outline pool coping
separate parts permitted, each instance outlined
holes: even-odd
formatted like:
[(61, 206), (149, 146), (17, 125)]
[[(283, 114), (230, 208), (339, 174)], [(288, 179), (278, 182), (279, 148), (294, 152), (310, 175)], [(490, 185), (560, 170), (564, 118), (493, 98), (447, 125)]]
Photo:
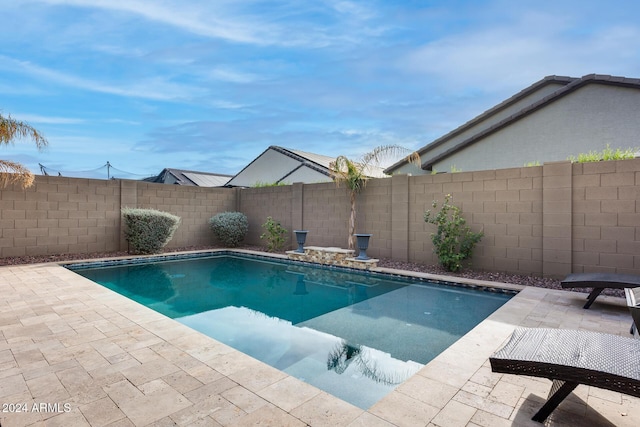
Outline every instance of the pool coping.
[[(225, 425), (251, 425), (251, 420), (274, 419), (273, 425), (399, 425), (492, 425), (498, 421), (503, 423), (525, 418), (531, 410), (526, 404), (532, 400), (522, 397), (527, 390), (533, 390), (534, 401), (541, 388), (548, 390), (548, 383), (534, 380), (522, 390), (516, 402), (503, 391), (523, 380), (519, 377), (508, 378), (489, 372), (488, 357), (504, 343), (516, 326), (549, 326), (564, 327), (572, 322), (579, 328), (609, 332), (616, 328), (621, 334), (629, 317), (622, 299), (604, 296), (595, 309), (581, 310), (583, 295), (573, 292), (509, 285), (520, 292), (495, 312), (388, 395), (366, 411), (349, 404), (220, 343), (127, 298), (100, 286), (66, 269), (64, 265), (83, 261), (0, 267), (0, 277), (7, 278), (9, 287), (18, 295), (25, 295), (19, 302), (11, 293), (0, 299), (7, 312), (19, 312), (33, 303), (28, 300), (35, 297), (38, 305), (60, 304), (83, 297), (81, 312), (94, 312), (124, 320), (153, 337), (154, 346), (175, 347), (221, 376), (214, 383), (225, 381), (236, 386), (217, 394), (234, 403), (243, 415), (223, 424), (220, 413), (204, 415), (194, 402), (190, 420), (198, 414)], [(177, 422), (190, 405), (154, 420), (153, 408), (142, 411), (127, 405), (115, 387), (123, 387), (148, 366), (138, 353), (148, 348), (128, 350), (141, 364), (141, 368), (116, 370), (119, 381), (101, 387), (130, 425), (145, 425), (146, 421), (172, 420)], [(38, 315), (20, 319), (20, 324), (0, 324), (0, 352), (8, 348), (16, 355), (23, 344), (7, 338), (7, 330), (42, 323), (52, 329), (51, 319)], [(89, 425), (94, 425), (91, 402), (78, 406), (79, 411), (49, 416), (52, 421), (67, 422), (74, 417), (80, 417)], [(442, 280), (443, 276), (381, 268), (390, 273)], [(640, 407), (640, 399), (604, 393), (611, 400), (619, 400)], [(144, 386), (150, 384), (158, 385), (159, 378), (139, 385), (137, 393), (150, 395), (161, 392), (145, 390)], [(266, 403), (262, 405), (239, 403), (248, 396)], [(463, 280), (473, 285), (495, 286), (494, 282)], [(71, 354), (62, 363), (79, 363), (77, 355)], [(27, 372), (19, 366), (12, 371), (24, 378)], [(624, 417), (621, 422), (638, 422), (638, 416)], [(57, 287), (40, 289), (40, 284), (49, 282)], [(50, 315), (58, 322), (66, 323), (64, 316)], [(257, 251), (233, 250), (239, 252), (265, 254)], [(7, 378), (5, 371), (0, 370), (0, 378)], [(196, 379), (198, 372), (187, 372)], [(83, 329), (79, 326), (72, 326), (76, 332)], [(53, 337), (60, 335), (51, 330)], [(589, 389), (584, 395), (592, 396)], [(453, 282), (464, 281), (456, 277)], [(145, 402), (143, 395), (138, 402)]]
[(326, 270), (350, 272), (358, 274), (376, 273), (393, 277), (408, 278), (413, 278), (434, 283), (448, 284), (455, 286), (462, 286), (475, 289), (492, 289), (501, 290), (507, 293), (514, 294), (524, 289), (525, 286), (520, 285), (467, 278), (442, 275), (381, 267), (377, 267), (366, 270), (343, 266), (322, 264), (306, 261), (291, 259), (285, 255), (242, 249), (213, 249), (213, 250), (179, 252), (174, 252), (158, 255), (124, 256), (95, 259), (58, 262), (58, 264), (69, 268), (73, 270), (77, 268), (87, 268), (103, 266), (128, 265), (143, 264), (150, 260), (167, 261), (204, 258), (216, 255), (230, 255), (239, 254), (248, 255), (256, 259), (276, 259), (283, 262), (295, 265), (310, 266)]

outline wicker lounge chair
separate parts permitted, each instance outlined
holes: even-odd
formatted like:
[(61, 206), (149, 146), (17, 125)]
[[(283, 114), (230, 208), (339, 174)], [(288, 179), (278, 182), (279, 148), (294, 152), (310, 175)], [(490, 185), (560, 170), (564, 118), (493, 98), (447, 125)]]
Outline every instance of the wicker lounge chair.
[(583, 308), (588, 309), (602, 291), (607, 288), (612, 288), (621, 289), (633, 287), (640, 287), (640, 276), (636, 275), (609, 273), (575, 273), (567, 276), (561, 283), (562, 288), (594, 288), (587, 297), (587, 301)]
[(625, 294), (627, 305), (632, 316), (633, 322), (629, 333), (636, 335), (640, 335), (640, 288), (625, 288)]
[(560, 403), (580, 384), (611, 390), (640, 398), (640, 340), (609, 334), (585, 331), (557, 329), (531, 328), (517, 328), (509, 341), (503, 348), (489, 358), (493, 372), (548, 378), (553, 382), (547, 401), (532, 419), (542, 423)]

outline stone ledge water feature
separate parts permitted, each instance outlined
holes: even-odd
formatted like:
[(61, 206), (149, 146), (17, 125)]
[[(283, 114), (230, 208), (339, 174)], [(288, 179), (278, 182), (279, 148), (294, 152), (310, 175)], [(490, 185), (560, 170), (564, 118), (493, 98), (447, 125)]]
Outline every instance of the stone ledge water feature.
[(288, 251), (286, 253), (289, 259), (301, 261), (310, 262), (326, 265), (332, 265), (359, 269), (368, 270), (377, 267), (378, 259), (371, 258), (366, 260), (355, 259), (355, 250), (344, 249), (336, 247), (328, 247), (306, 246), (304, 252)]

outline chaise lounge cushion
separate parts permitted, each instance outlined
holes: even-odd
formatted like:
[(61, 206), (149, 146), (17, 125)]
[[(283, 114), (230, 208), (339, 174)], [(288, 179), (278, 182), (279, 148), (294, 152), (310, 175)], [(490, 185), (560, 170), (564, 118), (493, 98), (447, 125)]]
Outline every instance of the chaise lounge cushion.
[(520, 328), (515, 330), (509, 342), (500, 350), (489, 358), (493, 372), (548, 378), (555, 381), (548, 401), (533, 419), (542, 422), (555, 408), (578, 384), (582, 384), (640, 397), (640, 340), (609, 334), (586, 331), (537, 328)]

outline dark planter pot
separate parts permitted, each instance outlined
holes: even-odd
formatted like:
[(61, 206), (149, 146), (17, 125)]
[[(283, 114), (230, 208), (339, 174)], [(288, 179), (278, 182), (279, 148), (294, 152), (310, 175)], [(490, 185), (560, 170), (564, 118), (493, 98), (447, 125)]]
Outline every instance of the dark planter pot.
[(358, 260), (366, 260), (371, 259), (367, 256), (366, 251), (369, 245), (369, 240), (372, 234), (354, 234), (357, 239), (357, 246), (359, 250), (359, 255), (355, 258)]
[(300, 253), (304, 253), (304, 246), (306, 239), (306, 238), (308, 231), (306, 230), (294, 230), (295, 236), (296, 234), (296, 239), (298, 246), (298, 247), (295, 251), (295, 252)]

